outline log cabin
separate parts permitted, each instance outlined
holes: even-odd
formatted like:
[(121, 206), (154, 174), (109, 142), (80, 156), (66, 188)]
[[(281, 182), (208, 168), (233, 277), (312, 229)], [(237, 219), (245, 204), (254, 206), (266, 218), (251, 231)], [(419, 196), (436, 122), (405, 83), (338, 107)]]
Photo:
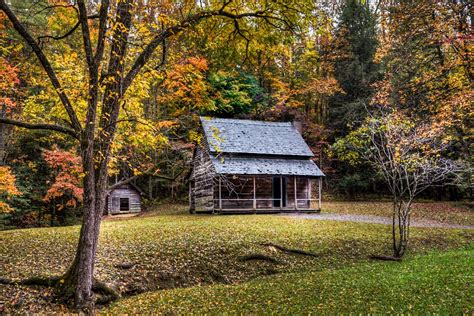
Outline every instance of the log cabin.
[(321, 211), (321, 186), (324, 175), (312, 159), (314, 155), (304, 140), (299, 129), (301, 125), (294, 122), (274, 122), (200, 117), (202, 142), (195, 148), (192, 163), (192, 169), (189, 184), (190, 213), (208, 212), (217, 213), (240, 213), (310, 211)]
[(107, 197), (107, 214), (111, 215), (129, 213), (136, 213), (141, 211), (141, 198), (142, 192), (137, 186), (132, 183), (128, 183), (120, 186), (110, 191)]

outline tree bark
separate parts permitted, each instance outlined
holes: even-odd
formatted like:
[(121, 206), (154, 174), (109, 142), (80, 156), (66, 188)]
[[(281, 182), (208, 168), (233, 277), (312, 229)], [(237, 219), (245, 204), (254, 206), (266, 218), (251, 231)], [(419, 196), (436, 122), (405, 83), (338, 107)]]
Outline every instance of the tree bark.
[(392, 224), (392, 232), (393, 256), (396, 258), (402, 258), (407, 250), (408, 244), (410, 221), (410, 216), (411, 202), (404, 202), (402, 198), (394, 197), (393, 205)]

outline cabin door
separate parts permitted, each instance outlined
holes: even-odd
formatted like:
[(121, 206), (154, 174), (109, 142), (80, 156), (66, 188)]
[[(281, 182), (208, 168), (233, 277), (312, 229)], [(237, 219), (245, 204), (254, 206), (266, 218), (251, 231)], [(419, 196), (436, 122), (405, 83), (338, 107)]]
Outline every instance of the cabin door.
[(281, 207), (286, 207), (287, 205), (287, 193), (286, 189), (287, 185), (287, 179), (284, 177), (273, 177), (272, 184), (272, 189), (273, 207), (280, 207), (280, 202), (282, 203)]
[(129, 211), (130, 209), (130, 203), (129, 198), (120, 198), (120, 211)]

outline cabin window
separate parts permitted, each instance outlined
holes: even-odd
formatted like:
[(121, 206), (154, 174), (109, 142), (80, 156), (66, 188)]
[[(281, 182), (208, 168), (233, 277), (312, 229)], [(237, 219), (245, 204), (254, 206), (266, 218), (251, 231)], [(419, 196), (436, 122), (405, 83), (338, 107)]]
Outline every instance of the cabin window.
[(120, 211), (129, 211), (130, 207), (129, 198), (120, 198)]
[(287, 193), (286, 189), (287, 185), (287, 178), (285, 177), (273, 177), (272, 184), (273, 205), (275, 207), (280, 207), (280, 202), (282, 203), (282, 207), (286, 207), (287, 205)]

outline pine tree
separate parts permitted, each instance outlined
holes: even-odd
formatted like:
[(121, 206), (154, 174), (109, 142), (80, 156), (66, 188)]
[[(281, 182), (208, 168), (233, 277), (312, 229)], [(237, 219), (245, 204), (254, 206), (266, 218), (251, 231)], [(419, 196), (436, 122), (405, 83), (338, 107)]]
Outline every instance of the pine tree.
[(336, 29), (335, 40), (331, 54), (333, 56), (335, 76), (341, 87), (344, 93), (338, 93), (333, 96), (331, 100), (329, 113), (330, 117), (331, 127), (339, 133), (345, 135), (348, 131), (348, 124), (352, 124), (358, 121), (361, 121), (365, 112), (364, 105), (368, 103), (373, 93), (371, 85), (377, 78), (378, 70), (378, 66), (374, 61), (374, 57), (378, 43), (377, 38), (376, 19), (368, 4), (359, 0), (346, 0), (342, 8), (339, 24)]

